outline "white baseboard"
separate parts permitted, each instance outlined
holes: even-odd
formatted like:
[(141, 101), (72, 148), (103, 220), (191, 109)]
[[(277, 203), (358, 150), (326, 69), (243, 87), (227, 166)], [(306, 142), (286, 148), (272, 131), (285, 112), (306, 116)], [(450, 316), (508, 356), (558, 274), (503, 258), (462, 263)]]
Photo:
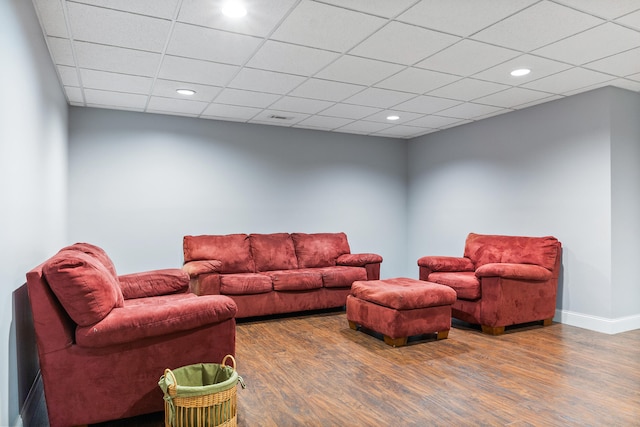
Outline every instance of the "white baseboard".
[(640, 315), (630, 316), (612, 319), (563, 310), (556, 310), (554, 320), (561, 323), (608, 334), (615, 334), (636, 329), (640, 329)]

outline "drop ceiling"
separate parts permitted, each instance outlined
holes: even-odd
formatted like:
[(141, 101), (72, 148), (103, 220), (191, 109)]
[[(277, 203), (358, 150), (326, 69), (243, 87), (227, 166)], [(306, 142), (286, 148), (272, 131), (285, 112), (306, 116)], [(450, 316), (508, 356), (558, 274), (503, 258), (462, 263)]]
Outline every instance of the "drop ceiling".
[[(609, 85), (640, 92), (640, 0), (628, 0), (243, 0), (248, 12), (243, 19), (231, 19), (221, 15), (222, 0), (33, 0), (51, 57), (69, 105), (135, 111), (399, 138), (411, 138)], [(531, 68), (531, 74), (516, 78), (509, 73), (516, 68)], [(178, 95), (177, 88), (195, 90), (193, 96)], [(400, 116), (395, 122), (386, 118), (391, 115)]]

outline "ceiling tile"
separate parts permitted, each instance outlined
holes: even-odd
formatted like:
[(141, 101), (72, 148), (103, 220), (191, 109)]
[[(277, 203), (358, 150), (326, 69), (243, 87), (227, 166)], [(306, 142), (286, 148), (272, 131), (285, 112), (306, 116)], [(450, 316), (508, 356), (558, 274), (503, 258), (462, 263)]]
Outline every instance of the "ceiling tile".
[(44, 30), (45, 35), (57, 37), (68, 38), (69, 36), (67, 29), (62, 3), (60, 1), (42, 0), (32, 0), (35, 6), (42, 26)]
[(154, 76), (160, 63), (161, 55), (156, 53), (145, 52), (137, 50), (127, 49), (90, 43), (77, 42), (73, 44), (76, 54), (76, 58), (80, 67), (84, 68), (123, 73), (144, 76)]
[(475, 99), (475, 101), (482, 104), (495, 106), (499, 107), (508, 108), (535, 101), (548, 98), (552, 95), (548, 93), (542, 92), (516, 87), (514, 87), (488, 96)]
[(640, 9), (640, 5), (637, 0), (617, 0), (613, 1), (591, 0), (555, 0), (558, 2), (587, 13), (595, 14), (606, 19), (611, 19), (619, 17), (633, 11)]
[(283, 41), (340, 52), (344, 52), (351, 48), (371, 34), (385, 23), (384, 19), (328, 5), (307, 0), (302, 0), (272, 35), (273, 39)]
[(583, 67), (622, 77), (637, 73), (640, 69), (640, 48), (637, 48), (587, 64)]
[(640, 9), (639, 11), (629, 14), (620, 18), (616, 20), (616, 22), (633, 28), (637, 30), (640, 30)]
[(268, 71), (243, 68), (228, 86), (233, 88), (263, 92), (277, 94), (286, 94), (305, 80), (306, 78), (289, 74), (285, 74)]
[(221, 13), (221, 9), (226, 0), (186, 0), (182, 2), (178, 17), (178, 21), (239, 33), (263, 37), (270, 33), (298, 0), (242, 0), (247, 10), (246, 19), (234, 19), (226, 17)]
[(345, 118), (330, 117), (317, 115), (314, 115), (298, 123), (296, 127), (307, 127), (325, 129), (331, 130), (345, 125), (353, 121)]
[(520, 52), (467, 39), (465, 39), (415, 65), (418, 67), (463, 76), (469, 76), (505, 61), (520, 55)]
[(360, 91), (366, 88), (363, 86), (356, 85), (312, 78), (306, 81), (292, 91), (290, 95), (315, 99), (319, 99), (339, 102)]
[(267, 41), (246, 65), (249, 67), (294, 74), (308, 76), (312, 75), (324, 67), (337, 58), (340, 54), (323, 50), (285, 43), (274, 41)]
[(235, 66), (204, 61), (167, 55), (164, 58), (158, 77), (169, 80), (173, 80), (203, 84), (213, 86), (225, 86), (235, 75), (238, 72), (239, 68)]
[(463, 101), (467, 101), (494, 93), (508, 88), (510, 86), (468, 78), (466, 78), (455, 82), (435, 90), (428, 93), (431, 96), (441, 97)]
[(75, 67), (72, 67), (59, 65), (57, 66), (58, 72), (60, 76), (61, 81), (64, 86), (74, 86), (79, 87), (80, 83), (78, 79), (77, 71)]
[(627, 76), (627, 79), (635, 80), (636, 81), (640, 81), (640, 73), (638, 73), (631, 75)]
[(527, 52), (598, 25), (604, 21), (587, 14), (545, 0), (530, 7), (474, 35), (474, 39), (502, 46)]
[(78, 87), (74, 87), (64, 86), (64, 90), (67, 98), (69, 102), (81, 103), (82, 104), (84, 103), (84, 99), (82, 94), (82, 90)]
[(246, 121), (259, 114), (262, 110), (257, 108), (238, 106), (214, 104), (210, 104), (202, 113), (202, 116), (207, 116), (219, 118), (229, 118)]
[(609, 84), (616, 87), (636, 92), (640, 92), (640, 82), (627, 79), (625, 79), (619, 78), (621, 79), (616, 79), (608, 83)]
[(215, 102), (217, 103), (260, 108), (265, 108), (269, 106), (278, 99), (280, 98), (280, 95), (234, 89), (230, 88), (226, 88), (216, 97)]
[(375, 136), (391, 137), (400, 138), (412, 138), (436, 131), (436, 129), (425, 128), (410, 126), (400, 125), (398, 126), (394, 126), (375, 133)]
[(416, 113), (429, 114), (460, 104), (460, 101), (455, 101), (453, 100), (428, 96), (419, 96), (401, 104), (395, 106), (393, 108), (401, 111), (416, 112)]
[(448, 127), (462, 122), (459, 118), (447, 117), (440, 116), (434, 115), (430, 115), (408, 122), (407, 125), (414, 126), (419, 126), (427, 128), (432, 128), (436, 129)]
[(458, 76), (427, 70), (410, 67), (376, 84), (375, 86), (388, 89), (408, 92), (417, 94), (421, 94), (453, 82), (460, 79)]
[(386, 0), (323, 0), (323, 3), (328, 3), (333, 5), (363, 12), (370, 14), (387, 18), (394, 17), (405, 10), (417, 0), (396, 0), (392, 1)]
[(423, 0), (397, 18), (398, 20), (448, 33), (466, 37), (486, 27), (494, 22), (502, 19), (536, 2), (538, 0), (492, 0), (491, 7), (487, 7), (487, 2), (472, 0)]
[[(189, 100), (209, 102), (221, 91), (221, 87), (203, 85), (169, 80), (157, 79), (154, 84), (153, 87), (152, 95), (168, 98), (185, 99)], [(179, 89), (190, 89), (196, 92), (194, 95), (188, 96), (182, 95), (175, 92)]]
[(577, 67), (523, 85), (523, 87), (536, 90), (544, 91), (557, 94), (564, 93), (585, 87), (612, 80), (614, 77), (597, 72)]
[(147, 96), (139, 94), (132, 94), (98, 90), (92, 89), (85, 89), (84, 91), (86, 103), (98, 106), (113, 107), (121, 107), (139, 110), (144, 109), (147, 101)]
[(351, 56), (346, 55), (340, 58), (326, 68), (319, 72), (316, 76), (323, 79), (334, 80), (349, 83), (371, 85), (396, 73), (404, 68), (402, 65)]
[(342, 117), (350, 119), (361, 119), (381, 111), (381, 109), (372, 107), (355, 105), (349, 104), (344, 104), (340, 103), (332, 106), (322, 111), (322, 116)]
[(167, 20), (149, 17), (71, 2), (67, 2), (70, 23), (73, 39), (77, 41), (85, 41), (103, 44), (112, 45), (155, 52), (162, 52), (169, 34), (171, 22)]
[(309, 115), (300, 113), (286, 112), (275, 110), (269, 109), (261, 112), (249, 121), (255, 123), (261, 123), (272, 124), (280, 126), (285, 126), (289, 127), (309, 117)]
[(47, 42), (54, 64), (61, 65), (75, 66), (71, 44), (70, 40), (61, 38), (53, 37), (48, 37)]
[(133, 1), (129, 0), (73, 0), (78, 3), (82, 3), (130, 12), (145, 15), (169, 19), (173, 19), (179, 0), (164, 0), (160, 1), (156, 0), (137, 0)]
[(85, 69), (80, 69), (80, 74), (83, 86), (86, 88), (143, 94), (149, 94), (153, 80), (152, 78), (146, 77), (136, 76), (107, 72)]
[(333, 105), (333, 102), (318, 100), (314, 100), (306, 98), (300, 98), (288, 96), (284, 96), (269, 107), (273, 109), (290, 112), (300, 112), (310, 114), (315, 114)]
[(343, 132), (363, 134), (368, 134), (381, 131), (381, 130), (394, 126), (387, 123), (383, 123), (363, 121), (357, 121), (344, 125), (338, 129)]
[(168, 98), (152, 96), (149, 101), (147, 108), (149, 110), (190, 114), (199, 115), (207, 107), (208, 103), (206, 102), (190, 100), (183, 100), (172, 98)]
[(544, 47), (535, 51), (534, 54), (557, 60), (579, 65), (624, 51), (640, 45), (640, 33), (612, 23), (606, 23), (602, 25), (588, 30)]
[(403, 23), (392, 21), (349, 52), (350, 54), (360, 56), (408, 65), (413, 64), (449, 46), (458, 41), (459, 37), (453, 36)]
[(518, 105), (513, 107), (515, 109), (522, 109), (548, 102), (558, 99), (564, 98), (564, 96), (560, 95), (552, 95), (547, 98), (545, 98), (533, 101)]
[[(526, 54), (516, 58), (505, 62), (496, 66), (474, 75), (474, 78), (510, 85), (519, 85), (571, 68), (570, 65), (532, 55)], [(521, 68), (527, 68), (531, 70), (530, 74), (520, 77), (512, 77), (509, 72)]]
[(472, 103), (464, 103), (448, 109), (439, 112), (439, 115), (456, 118), (465, 119), (472, 119), (476, 117), (498, 112), (504, 108), (491, 106)]
[(176, 56), (193, 58), (234, 65), (243, 65), (256, 50), (263, 40), (256, 37), (185, 24), (177, 23), (174, 28), (170, 43), (167, 48), (167, 53)]
[(343, 101), (347, 103), (383, 108), (388, 108), (402, 102), (406, 101), (415, 96), (415, 95), (402, 92), (392, 91), (384, 89), (372, 88), (369, 88)]
[[(371, 115), (366, 117), (366, 121), (371, 121), (383, 123), (393, 126), (405, 123), (416, 119), (422, 116), (422, 114), (395, 110), (384, 110)], [(399, 120), (391, 121), (386, 118), (392, 115), (399, 115)]]

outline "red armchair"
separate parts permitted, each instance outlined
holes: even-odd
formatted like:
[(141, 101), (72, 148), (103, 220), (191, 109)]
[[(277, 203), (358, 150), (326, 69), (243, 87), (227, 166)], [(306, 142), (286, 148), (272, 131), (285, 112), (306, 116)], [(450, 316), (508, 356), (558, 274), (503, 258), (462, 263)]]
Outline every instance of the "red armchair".
[(118, 276), (111, 261), (103, 250), (90, 244), (79, 243), (63, 249), (51, 258), (27, 273), (27, 286), (33, 314), (35, 332), (49, 420), (51, 427), (90, 424), (163, 410), (163, 395), (157, 384), (165, 369), (203, 362), (219, 363), (225, 355), (235, 353), (235, 302), (224, 296), (197, 296), (188, 292), (189, 275), (178, 268)]
[(463, 257), (427, 256), (418, 259), (419, 279), (452, 287), (457, 292), (457, 298), (452, 307), (452, 317), (474, 324), (480, 324), (484, 333), (495, 335), (503, 333), (506, 326), (537, 321), (542, 321), (545, 326), (551, 324), (555, 311), (558, 279), (561, 261), (561, 243), (554, 237), (532, 237), (485, 235), (470, 233), (467, 238)]

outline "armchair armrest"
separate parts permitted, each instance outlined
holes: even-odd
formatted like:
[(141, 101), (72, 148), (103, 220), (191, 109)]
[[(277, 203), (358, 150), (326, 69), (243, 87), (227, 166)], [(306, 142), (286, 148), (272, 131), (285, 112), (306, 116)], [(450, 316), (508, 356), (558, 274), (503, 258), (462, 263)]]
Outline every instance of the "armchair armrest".
[(180, 269), (164, 269), (130, 274), (118, 276), (119, 283), (125, 300), (127, 299), (142, 298), (176, 293), (187, 290), (189, 285), (189, 275), (184, 271)]
[(551, 271), (541, 266), (530, 264), (496, 263), (491, 263), (480, 266), (475, 273), (477, 278), (486, 277), (500, 277), (508, 279), (526, 280), (533, 281), (545, 281), (551, 279), (553, 275)]
[(433, 272), (451, 272), (474, 271), (474, 266), (472, 262), (469, 258), (463, 257), (439, 256), (426, 256), (421, 258), (417, 262), (419, 267), (425, 267), (429, 269)]
[(381, 263), (383, 259), (380, 255), (371, 253), (363, 253), (361, 254), (344, 254), (339, 256), (336, 260), (337, 265), (350, 266), (361, 267), (367, 264), (377, 263)]
[(191, 261), (184, 264), (182, 268), (184, 271), (188, 273), (191, 278), (194, 278), (202, 274), (211, 273), (215, 273), (220, 272), (222, 266), (222, 262), (218, 260), (199, 260), (197, 261)]
[(113, 309), (105, 318), (96, 324), (76, 328), (76, 343), (81, 346), (97, 348), (126, 343), (134, 343), (142, 339), (161, 336), (189, 330), (234, 318), (237, 311), (237, 306), (231, 298), (219, 295), (204, 296), (200, 297), (192, 294), (187, 296), (174, 298), (170, 296), (166, 297), (168, 302), (162, 302), (163, 297), (158, 297), (158, 303), (132, 304)]

